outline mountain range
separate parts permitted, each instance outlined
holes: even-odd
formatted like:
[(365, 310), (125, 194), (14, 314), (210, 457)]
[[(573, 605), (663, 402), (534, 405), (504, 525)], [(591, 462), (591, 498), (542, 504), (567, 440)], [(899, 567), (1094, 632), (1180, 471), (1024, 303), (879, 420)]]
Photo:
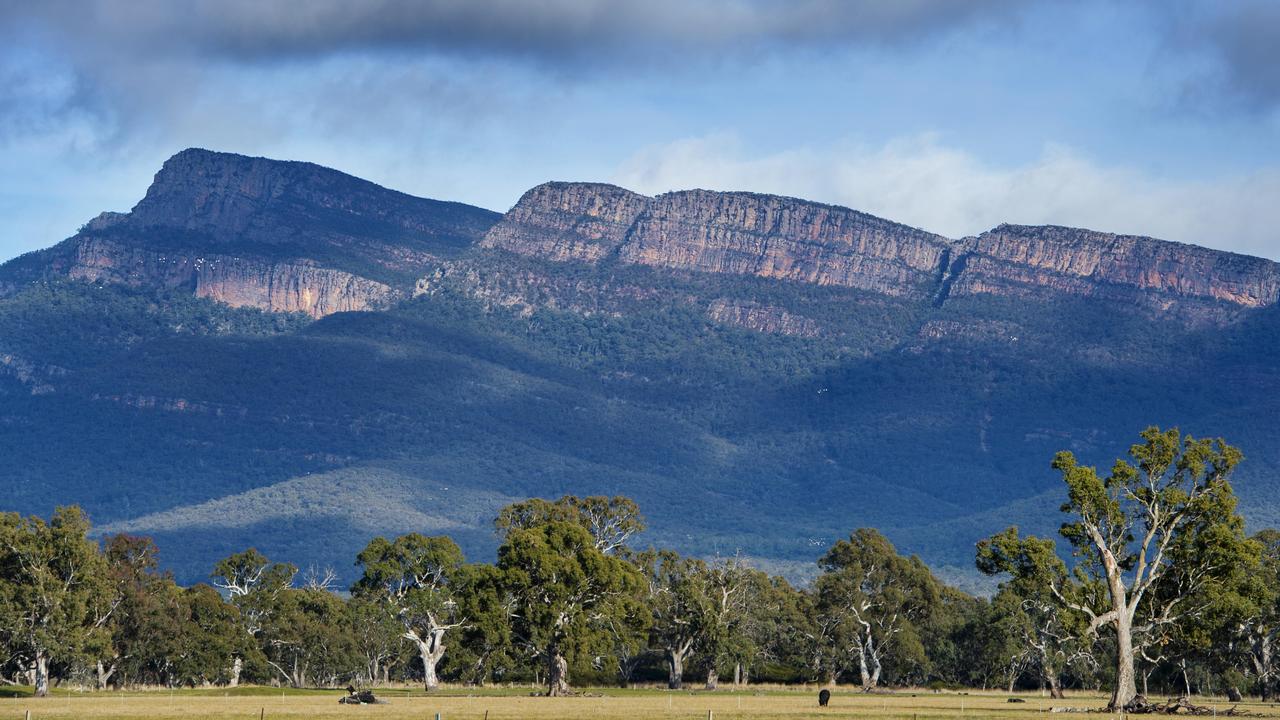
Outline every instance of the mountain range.
[(99, 214), (65, 242), (0, 265), (0, 471), (9, 509), (44, 514), (58, 504), (79, 503), (102, 530), (152, 535), (180, 580), (202, 580), (216, 559), (249, 546), (300, 565), (331, 566), (349, 577), (355, 552), (376, 534), (450, 533), (475, 560), (492, 556), (491, 519), (499, 506), (531, 495), (626, 494), (639, 501), (651, 525), (642, 541), (703, 555), (736, 554), (802, 578), (824, 547), (857, 526), (874, 526), (957, 581), (970, 578), (974, 542), (1013, 523), (1040, 534), (1056, 531), (1062, 484), (1047, 466), (1055, 450), (1067, 449), (1104, 468), (1151, 423), (1229, 439), (1247, 455), (1234, 481), (1251, 528), (1280, 523), (1280, 440), (1275, 423), (1280, 407), (1280, 265), (1268, 260), (1149, 238), (1054, 226), (1002, 225), (974, 237), (950, 238), (842, 207), (771, 195), (693, 190), (647, 196), (608, 184), (552, 181), (529, 190), (507, 213), (410, 196), (320, 166), (191, 149), (169, 159), (132, 212)]

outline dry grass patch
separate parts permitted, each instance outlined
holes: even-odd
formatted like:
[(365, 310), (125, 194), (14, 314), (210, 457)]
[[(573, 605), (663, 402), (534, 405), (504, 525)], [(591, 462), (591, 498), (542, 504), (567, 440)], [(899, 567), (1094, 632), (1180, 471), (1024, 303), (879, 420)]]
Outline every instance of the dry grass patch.
[[(337, 701), (342, 692), (281, 693), (264, 690), (264, 694), (238, 695), (187, 692), (87, 693), (63, 693), (41, 700), (22, 697), (0, 701), (0, 718), (20, 719), (30, 709), (32, 720), (234, 719), (319, 720), (354, 718), (386, 720), (432, 720), (438, 712), (442, 720), (676, 720), (702, 720), (711, 713), (714, 720), (881, 718), (896, 720), (924, 720), (940, 718), (1028, 718), (1046, 715), (1051, 706), (1099, 708), (1106, 703), (1103, 696), (1075, 695), (1064, 701), (1054, 701), (1032, 694), (1017, 695), (1026, 702), (1009, 704), (1007, 694), (938, 694), (927, 692), (868, 695), (846, 690), (836, 691), (828, 708), (817, 707), (816, 691), (721, 692), (603, 691), (565, 698), (450, 693), (430, 696), (387, 691), (388, 704), (372, 706), (342, 706)], [(1241, 704), (1254, 717), (1280, 718), (1280, 706), (1253, 702)], [(1228, 709), (1232, 705), (1223, 700), (1201, 699), (1199, 703)], [(1102, 715), (1067, 715), (1062, 717), (1110, 717)]]

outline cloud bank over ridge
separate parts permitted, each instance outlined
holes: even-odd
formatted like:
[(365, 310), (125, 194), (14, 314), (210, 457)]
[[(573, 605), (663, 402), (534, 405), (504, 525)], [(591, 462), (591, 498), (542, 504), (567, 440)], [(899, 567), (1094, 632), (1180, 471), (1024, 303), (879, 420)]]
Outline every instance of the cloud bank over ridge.
[(905, 137), (875, 148), (848, 142), (834, 147), (801, 147), (763, 156), (754, 155), (732, 134), (685, 139), (639, 151), (616, 171), (612, 181), (647, 194), (694, 187), (718, 190), (744, 190), (796, 196), (846, 206), (953, 237), (976, 234), (1002, 223), (1067, 225), (1228, 248), (1251, 255), (1275, 254), (1274, 198), (1280, 197), (1280, 172), (1268, 171), (1209, 181), (1169, 181), (1132, 168), (1099, 163), (1066, 146), (1049, 145), (1031, 162), (1010, 166), (992, 165), (960, 149), (946, 146), (936, 135)]

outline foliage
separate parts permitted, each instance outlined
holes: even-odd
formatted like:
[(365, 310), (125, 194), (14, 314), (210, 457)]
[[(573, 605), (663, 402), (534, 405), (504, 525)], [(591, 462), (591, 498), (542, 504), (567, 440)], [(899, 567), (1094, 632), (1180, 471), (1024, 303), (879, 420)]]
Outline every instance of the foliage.
[(468, 621), (458, 613), (458, 602), (453, 593), (452, 583), (464, 561), (462, 552), (449, 537), (426, 537), (416, 533), (399, 537), (392, 541), (376, 537), (357, 557), (357, 564), (363, 568), (364, 574), (351, 590), (356, 597), (385, 603), (401, 625), (403, 638), (416, 646), (423, 664), (425, 689), (430, 690), (437, 688), (436, 666), (444, 656), (446, 632), (467, 626)]
[[(1242, 569), (1256, 561), (1257, 547), (1245, 539), (1229, 476), (1242, 458), (1241, 452), (1224, 441), (1183, 437), (1178, 430), (1149, 427), (1129, 450), (1132, 461), (1117, 459), (1107, 477), (1100, 477), (1094, 467), (1080, 466), (1071, 452), (1061, 451), (1051, 465), (1060, 472), (1069, 498), (1060, 509), (1069, 516), (1060, 533), (1071, 543), (1077, 561), (1070, 578), (1054, 554), (1051, 540), (1020, 539), (1013, 528), (981, 544), (977, 562), (984, 573), (1008, 572), (1015, 577), (1009, 588), (1026, 596), (1036, 610), (1031, 622), (1042, 626), (1043, 644), (1058, 647), (1071, 632), (1071, 615), (1081, 618), (1084, 638), (1091, 639), (1104, 627), (1114, 633), (1112, 709), (1125, 708), (1137, 695), (1136, 660), (1140, 657), (1153, 665), (1166, 659), (1165, 654), (1204, 652), (1214, 645), (1211, 635), (1247, 616)], [(1058, 672), (1049, 653), (1041, 651), (1041, 666), (1051, 679)]]
[(512, 529), (499, 551), (497, 566), (512, 597), (514, 640), (529, 655), (545, 664), (550, 695), (568, 692), (568, 667), (571, 662), (591, 658), (607, 647), (609, 623), (622, 621), (635, 610), (631, 606), (640, 588), (640, 575), (629, 563), (601, 552), (590, 533), (579, 524), (554, 520), (525, 528)]
[(15, 513), (0, 514), (0, 632), (10, 657), (17, 657), (20, 664), (32, 669), (36, 695), (43, 696), (48, 692), (50, 666), (82, 663), (87, 659), (86, 652), (103, 644), (106, 631), (104, 626), (114, 609), (106, 563), (98, 548), (86, 536), (89, 526), (88, 519), (77, 507), (57, 509), (47, 523), (36, 517), (24, 518)]
[[(1068, 605), (1093, 598), (1084, 567), (1070, 573), (1049, 542), (1007, 530), (979, 544), (978, 567), (1006, 578), (993, 599), (975, 598), (940, 582), (918, 558), (902, 556), (873, 529), (856, 530), (821, 557), (822, 573), (811, 588), (800, 588), (753, 568), (742, 558), (703, 560), (664, 550), (604, 552), (579, 507), (616, 507), (626, 519), (639, 516), (631, 500), (566, 497), (557, 503), (525, 501), (500, 512), (507, 529), (497, 564), (468, 564), (451, 538), (416, 535), (372, 539), (356, 559), (363, 572), (350, 597), (339, 596), (319, 574), (300, 579), (295, 567), (249, 549), (215, 563), (213, 583), (182, 588), (158, 566), (157, 546), (146, 538), (117, 534), (95, 543), (86, 517), (74, 508), (59, 510), (49, 522), (7, 514), (0, 523), (1, 676), (12, 683), (31, 679), (43, 656), (46, 683), (93, 682), (100, 688), (236, 686), (242, 680), (301, 688), (432, 680), (478, 684), (541, 681), (554, 694), (570, 692), (569, 676), (590, 683), (683, 682), (689, 670), (705, 673), (709, 690), (730, 676), (734, 681), (813, 682), (856, 671), (862, 685), (886, 684), (949, 687), (1095, 687), (1115, 680), (1094, 658), (1116, 650), (1115, 640), (1086, 635), (1087, 614)], [(1234, 526), (1224, 535), (1200, 533), (1201, 541), (1177, 550), (1217, 562), (1233, 558), (1247, 561), (1201, 585), (1209, 595), (1179, 600), (1197, 611), (1154, 626), (1162, 631), (1144, 667), (1144, 682), (1169, 687), (1269, 692), (1267, 656), (1275, 630), (1276, 535), (1266, 531), (1234, 550)]]
[(849, 538), (833, 545), (819, 562), (824, 572), (815, 583), (819, 614), (830, 639), (830, 654), (825, 662), (832, 677), (856, 669), (864, 691), (876, 688), (886, 667), (892, 680), (902, 680), (924, 669), (927, 661), (919, 629), (941, 603), (941, 586), (918, 557), (905, 558), (877, 531), (865, 528), (854, 531)]

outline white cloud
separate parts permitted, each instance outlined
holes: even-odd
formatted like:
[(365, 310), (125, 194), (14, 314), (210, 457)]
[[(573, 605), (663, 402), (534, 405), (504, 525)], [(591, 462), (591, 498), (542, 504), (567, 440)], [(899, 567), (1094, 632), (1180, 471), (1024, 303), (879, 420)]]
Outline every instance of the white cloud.
[(1267, 168), (1250, 174), (1192, 180), (1159, 177), (1134, 168), (1104, 164), (1062, 145), (1047, 145), (1038, 158), (1019, 165), (1002, 166), (989, 163), (963, 150), (945, 145), (935, 134), (900, 138), (876, 148), (849, 142), (825, 149), (805, 146), (756, 155), (734, 134), (722, 134), (684, 139), (639, 151), (617, 169), (612, 179), (619, 184), (649, 194), (696, 187), (719, 190), (744, 190), (780, 194), (843, 205), (953, 237), (975, 234), (1004, 222), (1064, 225), (1149, 236), (1280, 259), (1280, 180), (1280, 168)]

